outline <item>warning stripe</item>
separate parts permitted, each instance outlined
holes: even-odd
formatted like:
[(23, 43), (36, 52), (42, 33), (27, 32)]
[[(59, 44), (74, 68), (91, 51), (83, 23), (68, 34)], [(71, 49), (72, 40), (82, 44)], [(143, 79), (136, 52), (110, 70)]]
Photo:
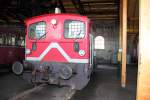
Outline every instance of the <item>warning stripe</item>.
[(39, 61), (40, 61), (45, 57), (43, 56), (47, 56), (46, 55), (51, 49), (56, 48), (68, 62), (73, 63), (88, 63), (88, 59), (74, 59), (70, 58), (68, 54), (64, 51), (58, 43), (52, 42), (54, 43), (50, 43), (49, 45), (39, 57), (26, 57), (26, 60)]

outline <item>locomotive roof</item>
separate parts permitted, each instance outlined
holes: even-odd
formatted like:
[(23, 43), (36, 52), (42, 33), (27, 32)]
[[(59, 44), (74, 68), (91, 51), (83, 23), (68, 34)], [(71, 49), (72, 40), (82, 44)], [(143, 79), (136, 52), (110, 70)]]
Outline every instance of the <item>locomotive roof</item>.
[(88, 18), (87, 17), (82, 15), (76, 14), (62, 13), (60, 14), (45, 14), (37, 16), (32, 17), (27, 19), (24, 21), (25, 23), (29, 21), (30, 20), (39, 18), (43, 17), (54, 16), (74, 16), (75, 17), (76, 16), (84, 18)]

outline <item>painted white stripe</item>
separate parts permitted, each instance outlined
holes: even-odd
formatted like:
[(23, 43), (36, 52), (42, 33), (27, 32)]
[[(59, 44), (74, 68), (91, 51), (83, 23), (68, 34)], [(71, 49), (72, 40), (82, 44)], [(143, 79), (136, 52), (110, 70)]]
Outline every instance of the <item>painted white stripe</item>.
[(67, 54), (61, 47), (58, 43), (50, 43), (49, 45), (39, 57), (26, 57), (26, 60), (39, 61), (41, 61), (44, 57), (52, 48), (56, 48), (64, 57), (68, 62), (77, 63), (88, 63), (88, 59), (74, 59), (70, 58)]

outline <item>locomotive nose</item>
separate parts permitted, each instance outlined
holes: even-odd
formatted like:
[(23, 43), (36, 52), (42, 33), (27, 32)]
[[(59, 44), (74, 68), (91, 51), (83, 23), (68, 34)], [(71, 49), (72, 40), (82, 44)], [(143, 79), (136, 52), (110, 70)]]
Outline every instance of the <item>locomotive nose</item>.
[(18, 75), (22, 74), (23, 70), (23, 66), (22, 63), (21, 63), (17, 61), (14, 63), (13, 62), (12, 68), (13, 74), (14, 72), (17, 76)]

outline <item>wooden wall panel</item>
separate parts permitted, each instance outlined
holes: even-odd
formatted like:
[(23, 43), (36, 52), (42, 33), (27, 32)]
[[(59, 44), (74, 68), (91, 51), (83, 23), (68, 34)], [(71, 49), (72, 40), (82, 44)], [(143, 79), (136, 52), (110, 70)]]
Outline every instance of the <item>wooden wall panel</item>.
[(139, 22), (140, 20), (139, 26), (139, 30), (140, 28), (139, 33), (139, 58), (138, 73), (137, 90), (137, 100), (150, 100), (150, 8), (148, 7), (150, 7), (149, 3), (150, 5), (150, 0), (140, 0), (140, 11)]

